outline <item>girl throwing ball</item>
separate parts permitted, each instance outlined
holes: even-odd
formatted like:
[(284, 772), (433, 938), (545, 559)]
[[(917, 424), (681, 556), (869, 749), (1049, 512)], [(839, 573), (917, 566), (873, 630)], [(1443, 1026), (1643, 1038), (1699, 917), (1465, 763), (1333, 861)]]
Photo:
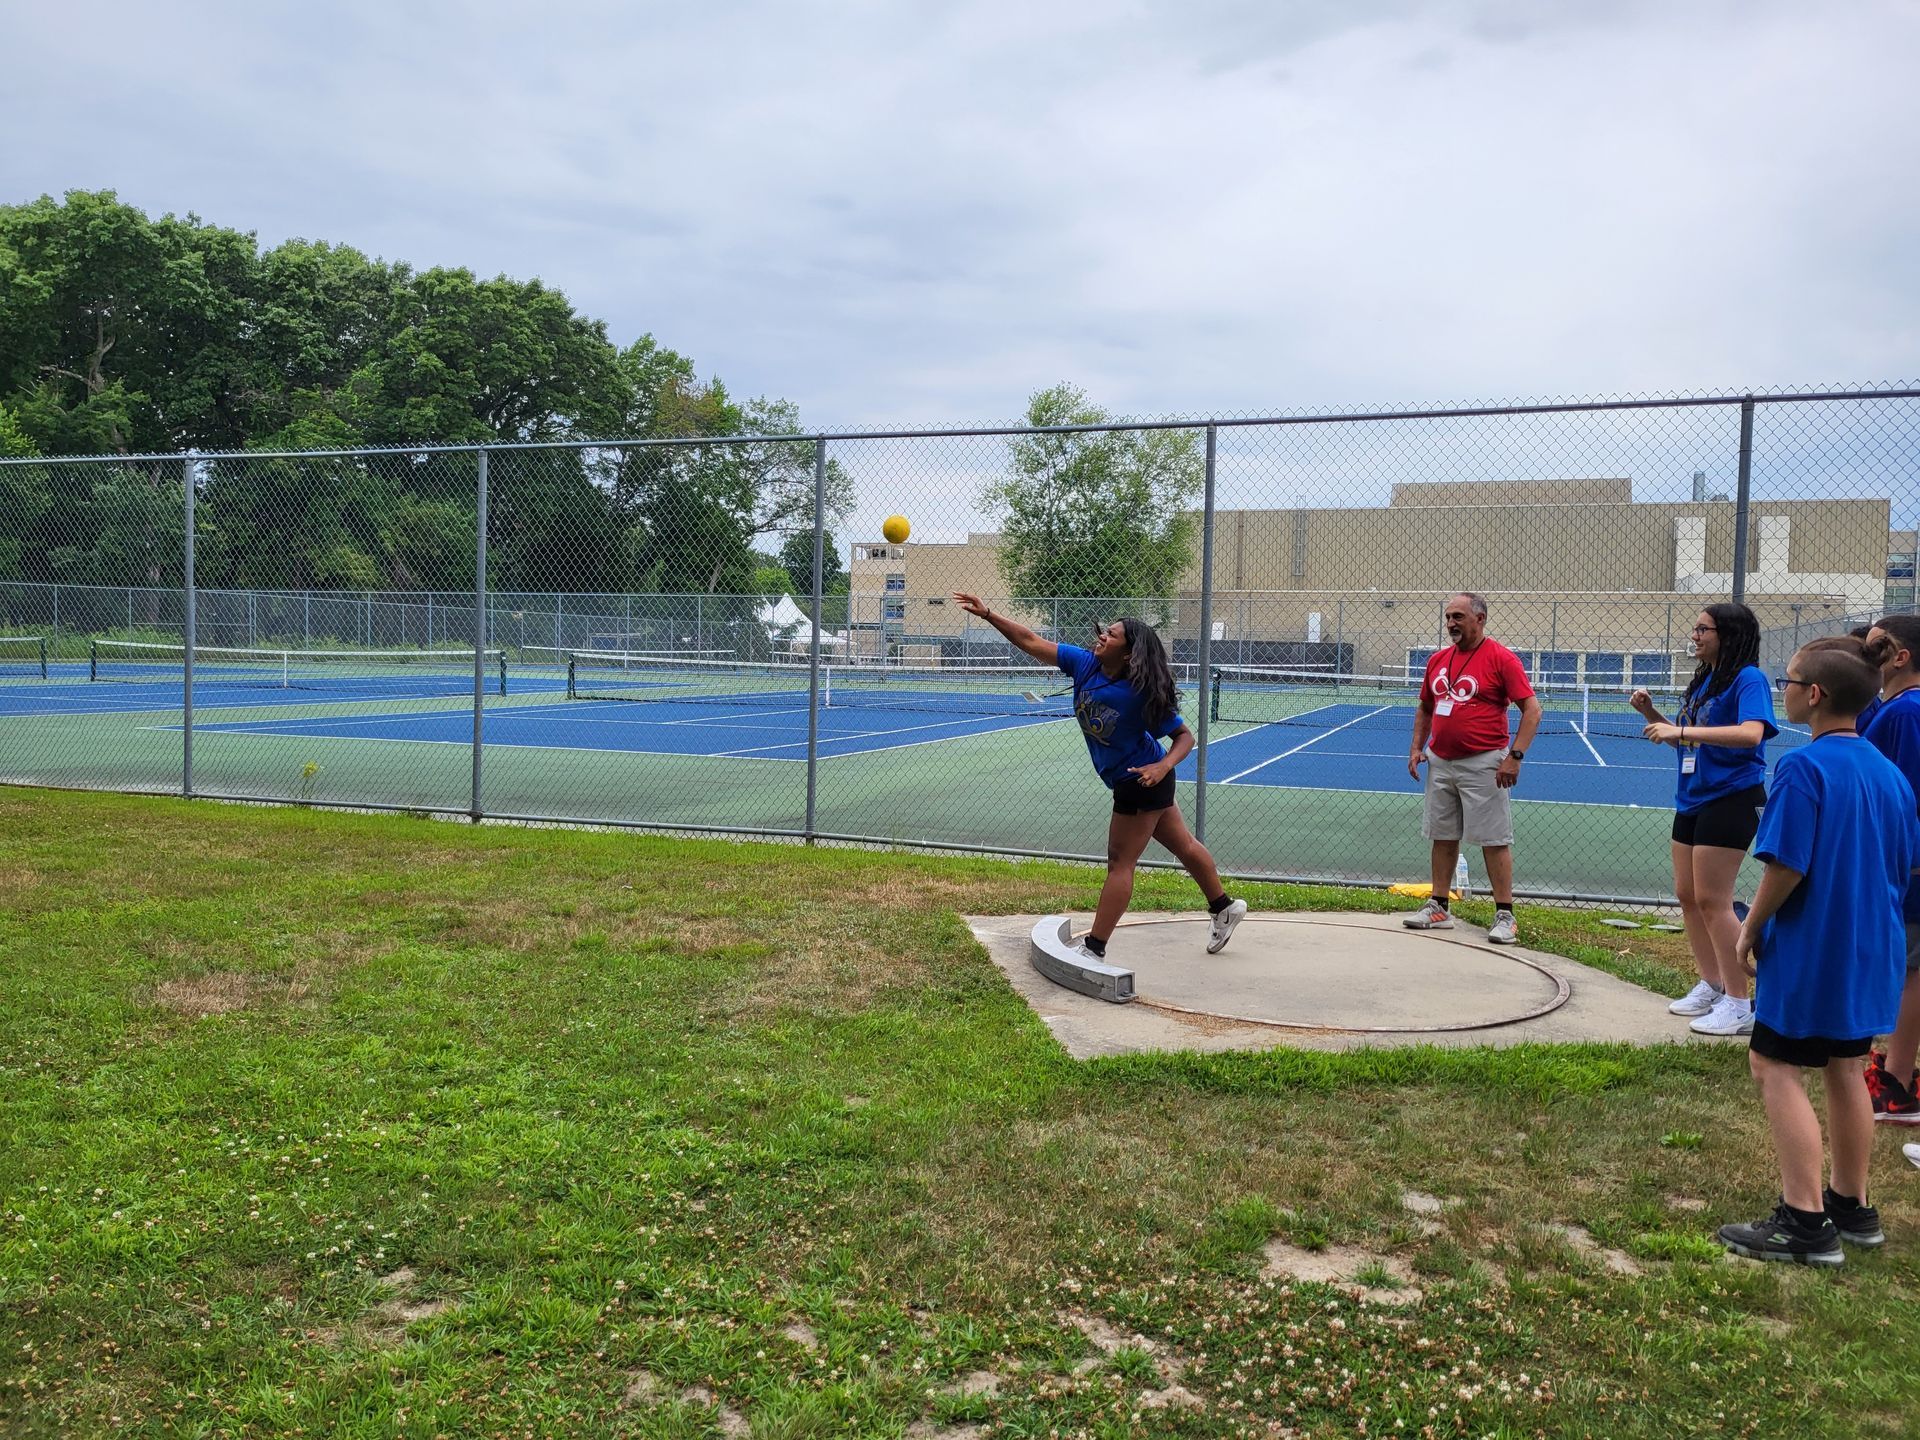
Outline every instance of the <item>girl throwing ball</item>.
[[(1073, 681), (1074, 715), (1084, 735), (1094, 768), (1114, 796), (1108, 835), (1108, 868), (1092, 927), (1080, 943), (1083, 957), (1104, 961), (1108, 941), (1130, 903), (1135, 870), (1149, 840), (1158, 840), (1189, 872), (1205, 894), (1212, 920), (1207, 953), (1219, 953), (1248, 909), (1246, 903), (1227, 896), (1210, 853), (1188, 829), (1175, 800), (1174, 768), (1193, 750), (1194, 737), (1177, 711), (1178, 693), (1162, 641), (1151, 627), (1131, 617), (1097, 626), (1092, 650), (1050, 641), (1018, 621), (997, 614), (978, 596), (956, 592), (953, 598), (963, 610), (988, 622), (1016, 647), (1043, 664), (1057, 667)], [(1169, 736), (1171, 748), (1163, 752), (1158, 736)]]

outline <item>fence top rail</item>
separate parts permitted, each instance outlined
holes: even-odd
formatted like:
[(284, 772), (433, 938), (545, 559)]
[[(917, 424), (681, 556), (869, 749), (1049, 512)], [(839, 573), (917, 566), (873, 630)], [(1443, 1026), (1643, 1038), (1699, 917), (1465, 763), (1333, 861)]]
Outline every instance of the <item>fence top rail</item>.
[(1246, 417), (1209, 417), (1045, 427), (1011, 426), (813, 431), (802, 433), (656, 438), (607, 438), (574, 440), (481, 442), (440, 445), (429, 444), (300, 451), (270, 450), (147, 452), (128, 454), (0, 457), (0, 466), (92, 464), (213, 463), (235, 460), (308, 460), (540, 451), (614, 450), (764, 444), (816, 444), (821, 442), (1005, 437), (1346, 424), (1375, 422), (1850, 401), (1920, 399), (1920, 388), (1875, 389), (1742, 394), (1342, 412)]

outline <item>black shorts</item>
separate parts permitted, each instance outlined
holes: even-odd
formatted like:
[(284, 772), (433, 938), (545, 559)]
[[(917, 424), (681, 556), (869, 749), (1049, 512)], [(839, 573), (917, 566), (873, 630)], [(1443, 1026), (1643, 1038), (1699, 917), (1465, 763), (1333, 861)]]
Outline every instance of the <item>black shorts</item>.
[(1744, 852), (1751, 846), (1758, 830), (1761, 812), (1765, 802), (1764, 786), (1756, 786), (1710, 801), (1691, 813), (1675, 815), (1672, 830), (1672, 841), (1689, 846), (1733, 849)]
[(1821, 1037), (1791, 1037), (1782, 1035), (1756, 1019), (1750, 1039), (1750, 1049), (1769, 1059), (1802, 1068), (1824, 1068), (1830, 1060), (1866, 1057), (1871, 1045), (1871, 1037), (1854, 1040), (1837, 1040)]
[(1161, 811), (1175, 805), (1175, 779), (1171, 771), (1159, 784), (1145, 788), (1133, 779), (1122, 779), (1113, 788), (1113, 814), (1129, 815)]

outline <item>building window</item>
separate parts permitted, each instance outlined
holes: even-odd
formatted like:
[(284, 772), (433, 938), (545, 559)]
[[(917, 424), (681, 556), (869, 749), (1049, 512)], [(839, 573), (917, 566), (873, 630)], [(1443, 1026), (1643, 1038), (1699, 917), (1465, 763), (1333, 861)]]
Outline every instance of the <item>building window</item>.
[(889, 593), (904, 593), (906, 589), (906, 576), (902, 573), (888, 573), (885, 578), (885, 590)]

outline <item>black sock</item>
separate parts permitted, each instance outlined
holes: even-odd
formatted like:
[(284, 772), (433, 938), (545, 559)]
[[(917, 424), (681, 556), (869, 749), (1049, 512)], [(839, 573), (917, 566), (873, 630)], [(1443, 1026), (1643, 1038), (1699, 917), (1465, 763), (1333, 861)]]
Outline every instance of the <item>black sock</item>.
[(1084, 936), (1082, 942), (1089, 951), (1097, 957), (1104, 958), (1106, 951), (1106, 941), (1089, 934)]
[(1228, 908), (1232, 903), (1231, 897), (1224, 892), (1217, 898), (1208, 903), (1208, 913), (1217, 915)]
[(1827, 1211), (1845, 1214), (1863, 1207), (1864, 1202), (1857, 1198), (1843, 1195), (1828, 1186), (1823, 1197)]
[(1788, 1205), (1787, 1208), (1796, 1221), (1806, 1228), (1817, 1231), (1823, 1228), (1826, 1218), (1824, 1209), (1816, 1211), (1806, 1211)]
[(1443, 893), (1432, 896), (1434, 902), (1438, 907), (1444, 911), (1450, 911), (1450, 895)]

